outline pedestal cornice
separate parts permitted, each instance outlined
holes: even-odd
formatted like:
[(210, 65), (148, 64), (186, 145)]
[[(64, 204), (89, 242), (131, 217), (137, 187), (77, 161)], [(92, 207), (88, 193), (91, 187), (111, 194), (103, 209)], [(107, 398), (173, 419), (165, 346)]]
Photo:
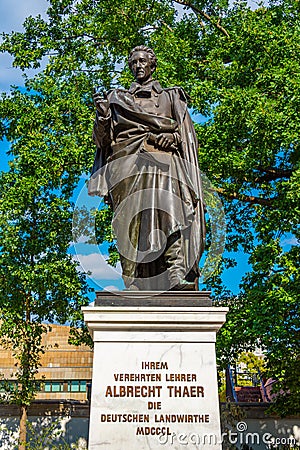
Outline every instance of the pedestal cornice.
[[(96, 332), (110, 331), (111, 332), (130, 332), (131, 338), (138, 339), (139, 332), (142, 331), (145, 339), (150, 339), (154, 332), (170, 333), (165, 335), (166, 340), (173, 339), (174, 333), (181, 333), (181, 337), (186, 340), (188, 335), (185, 333), (190, 333), (191, 340), (194, 341), (192, 334), (206, 332), (215, 334), (221, 327), (225, 321), (228, 308), (208, 306), (199, 306), (204, 295), (203, 293), (193, 292), (193, 296), (185, 296), (192, 298), (193, 304), (185, 305), (183, 301), (184, 295), (178, 298), (173, 298), (170, 307), (170, 298), (164, 298), (160, 295), (154, 299), (150, 298), (147, 305), (143, 306), (136, 306), (138, 300), (139, 304), (143, 305), (142, 301), (143, 297), (138, 298), (136, 293), (124, 303), (124, 298), (119, 294), (117, 299), (110, 295), (105, 298), (104, 306), (95, 306), (82, 308), (84, 315), (85, 321), (92, 335)], [(106, 306), (109, 299), (113, 302), (113, 306)], [(209, 294), (206, 292), (206, 299)], [(98, 298), (98, 305), (101, 299)]]

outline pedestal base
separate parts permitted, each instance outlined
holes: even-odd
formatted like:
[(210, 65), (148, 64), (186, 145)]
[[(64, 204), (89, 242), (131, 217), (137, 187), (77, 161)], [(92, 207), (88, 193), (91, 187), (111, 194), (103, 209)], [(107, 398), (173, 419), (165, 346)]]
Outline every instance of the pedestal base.
[[(191, 298), (191, 293), (172, 292), (173, 304), (177, 300), (177, 306), (166, 306), (166, 298), (154, 297), (155, 306), (136, 306), (141, 293), (130, 293), (127, 306), (119, 306), (118, 303), (124, 304), (127, 293), (123, 297), (102, 293), (97, 294), (98, 306), (83, 309), (85, 320), (92, 334), (95, 343), (89, 442), (89, 450), (104, 448), (114, 450), (203, 449), (208, 450), (221, 449), (221, 439), (215, 351), (215, 339), (217, 331), (225, 321), (227, 309), (208, 306), (199, 306), (199, 302), (205, 297), (209, 301), (208, 293), (193, 292), (194, 306), (184, 306), (184, 294)], [(114, 306), (100, 306), (101, 294), (106, 305), (110, 296), (114, 297)]]

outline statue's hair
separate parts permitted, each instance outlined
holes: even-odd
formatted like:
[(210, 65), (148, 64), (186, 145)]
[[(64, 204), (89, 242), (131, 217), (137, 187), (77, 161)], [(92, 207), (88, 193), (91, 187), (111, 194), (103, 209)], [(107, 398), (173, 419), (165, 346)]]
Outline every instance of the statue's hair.
[(128, 62), (129, 67), (131, 70), (131, 65), (132, 57), (133, 53), (141, 51), (148, 53), (150, 61), (152, 67), (156, 68), (157, 64), (157, 59), (155, 54), (153, 50), (150, 48), (146, 46), (142, 45), (138, 46), (137, 46), (132, 49), (129, 55)]

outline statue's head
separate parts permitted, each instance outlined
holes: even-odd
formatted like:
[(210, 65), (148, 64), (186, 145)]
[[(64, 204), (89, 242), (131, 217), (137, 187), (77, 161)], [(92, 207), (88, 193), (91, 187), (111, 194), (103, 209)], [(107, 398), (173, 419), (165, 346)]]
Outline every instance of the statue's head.
[(154, 52), (151, 48), (142, 45), (140, 46), (134, 47), (130, 53), (128, 61), (129, 66), (137, 82), (141, 84), (147, 81), (151, 80), (153, 74), (155, 70), (157, 65), (157, 61), (156, 56)]

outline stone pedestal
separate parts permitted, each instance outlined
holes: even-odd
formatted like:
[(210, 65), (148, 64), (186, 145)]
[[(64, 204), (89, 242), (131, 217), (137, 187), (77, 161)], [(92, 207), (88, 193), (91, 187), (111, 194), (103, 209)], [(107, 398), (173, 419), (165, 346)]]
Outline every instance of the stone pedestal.
[(221, 439), (215, 351), (216, 333), (225, 321), (227, 308), (212, 307), (208, 292), (169, 292), (161, 294), (141, 292), (129, 292), (111, 293), (99, 292), (94, 307), (83, 308), (85, 320), (94, 340), (94, 358), (89, 443), (89, 450), (103, 449), (112, 450), (204, 449), (208, 450), (221, 449)]

